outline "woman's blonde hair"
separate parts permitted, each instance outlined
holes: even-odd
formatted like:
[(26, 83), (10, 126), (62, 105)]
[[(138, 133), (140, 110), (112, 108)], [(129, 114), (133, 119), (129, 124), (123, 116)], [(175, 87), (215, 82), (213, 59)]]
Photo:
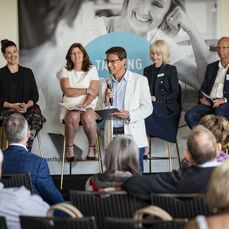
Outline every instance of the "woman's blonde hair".
[(170, 49), (168, 43), (163, 40), (157, 40), (153, 42), (150, 46), (150, 53), (155, 49), (160, 53), (162, 54), (163, 59), (163, 63), (167, 63), (165, 64), (169, 63), (170, 59)]
[(208, 187), (207, 200), (208, 205), (210, 209), (220, 212), (227, 211), (229, 210), (229, 164), (229, 160), (227, 160), (220, 166), (215, 169), (212, 174), (210, 180)]
[(133, 174), (138, 174), (140, 173), (138, 156), (139, 152), (137, 147), (132, 136), (122, 135), (118, 135), (111, 141), (106, 151), (105, 158), (106, 173), (108, 174), (113, 173), (117, 171), (128, 171), (132, 173)]

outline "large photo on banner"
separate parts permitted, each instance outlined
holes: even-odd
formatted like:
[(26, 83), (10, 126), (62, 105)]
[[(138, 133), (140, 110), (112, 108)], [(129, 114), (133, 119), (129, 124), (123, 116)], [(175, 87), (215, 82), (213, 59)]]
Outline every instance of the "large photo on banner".
[[(152, 63), (149, 56), (149, 47), (151, 43), (159, 39), (165, 40), (169, 44), (171, 55), (169, 63), (177, 67), (179, 82), (182, 88), (182, 103), (183, 113), (197, 103), (198, 90), (203, 80), (207, 64), (217, 59), (217, 54), (215, 50), (217, 35), (217, 0), (202, 0), (198, 1), (192, 0), (154, 0), (150, 1), (136, 0), (101, 0), (97, 1), (83, 0), (22, 0), (18, 1), (19, 31), (20, 64), (33, 69), (39, 92), (39, 104), (43, 113), (47, 120), (41, 132), (42, 146), (52, 174), (60, 174), (60, 166), (63, 144), (64, 125), (59, 120), (59, 104), (62, 100), (62, 94), (57, 74), (66, 64), (65, 56), (70, 45), (76, 42), (81, 43), (86, 49), (93, 65), (97, 67), (100, 79), (110, 76), (104, 60), (106, 58), (105, 51), (113, 46), (123, 46), (127, 51), (127, 68), (134, 72), (142, 74), (144, 68)], [(93, 173), (98, 172), (98, 163), (76, 162), (73, 167), (73, 173)], [(75, 149), (79, 154), (86, 155), (88, 145), (83, 130), (79, 130), (75, 139)], [(181, 127), (186, 125), (182, 115), (180, 123)], [(36, 143), (33, 150), (38, 152)], [(64, 170), (68, 171), (67, 163)]]

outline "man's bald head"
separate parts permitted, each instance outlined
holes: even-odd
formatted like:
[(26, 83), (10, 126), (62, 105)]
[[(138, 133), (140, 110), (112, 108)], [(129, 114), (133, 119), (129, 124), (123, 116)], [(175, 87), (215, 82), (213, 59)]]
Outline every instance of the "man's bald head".
[(215, 159), (217, 155), (217, 145), (216, 140), (213, 134), (206, 128), (201, 125), (199, 125), (194, 128), (188, 137), (187, 142), (187, 146), (188, 150), (192, 157), (192, 158), (196, 164), (202, 164), (206, 162), (211, 161)]

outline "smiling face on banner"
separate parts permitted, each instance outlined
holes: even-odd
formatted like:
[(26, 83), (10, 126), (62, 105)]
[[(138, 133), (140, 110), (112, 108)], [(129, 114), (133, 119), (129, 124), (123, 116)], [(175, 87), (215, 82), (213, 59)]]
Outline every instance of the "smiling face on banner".
[(99, 37), (95, 39), (86, 46), (87, 54), (88, 52), (92, 64), (96, 66), (98, 70), (100, 78), (103, 78), (109, 76), (109, 72), (107, 68), (107, 64), (105, 60), (107, 55), (105, 54), (106, 50), (114, 46), (120, 46), (125, 49), (127, 53), (126, 68), (132, 71), (137, 73), (142, 74), (144, 68), (152, 63), (149, 57), (149, 47), (150, 43), (142, 37), (135, 35), (131, 33), (123, 32), (113, 32), (115, 33), (110, 33)]

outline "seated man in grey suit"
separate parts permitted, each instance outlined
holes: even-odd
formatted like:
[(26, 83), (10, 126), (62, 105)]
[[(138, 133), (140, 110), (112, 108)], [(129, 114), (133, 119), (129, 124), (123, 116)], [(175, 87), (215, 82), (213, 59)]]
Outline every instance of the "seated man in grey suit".
[(213, 170), (217, 166), (221, 164), (216, 161), (216, 157), (221, 149), (220, 145), (216, 143), (216, 140), (214, 136), (209, 130), (202, 126), (198, 125), (192, 131), (187, 140), (187, 149), (183, 152), (185, 153), (185, 157), (192, 161), (194, 165), (188, 168), (182, 169), (169, 173), (165, 173), (150, 175), (135, 176), (127, 179), (123, 185), (123, 190), (125, 190), (130, 194), (135, 196), (141, 199), (148, 200), (150, 199), (150, 193), (155, 193), (203, 193), (207, 192), (207, 187), (210, 176)]
[[(6, 218), (7, 226), (8, 229), (18, 229), (20, 228), (19, 215), (38, 216), (46, 216), (47, 212), (49, 208), (49, 205), (45, 202), (39, 196), (35, 195), (31, 195), (30, 191), (25, 188), (26, 187), (14, 188), (4, 188), (4, 184), (0, 182), (0, 215), (5, 217)], [(0, 150), (0, 179), (1, 177), (2, 163), (3, 159), (3, 155), (1, 149)]]
[(63, 202), (64, 200), (61, 194), (54, 184), (51, 176), (49, 170), (47, 162), (45, 158), (42, 158), (32, 153), (30, 153), (26, 147), (26, 143), (30, 135), (30, 132), (28, 128), (28, 124), (26, 120), (20, 113), (15, 113), (6, 118), (3, 124), (3, 129), (5, 133), (7, 139), (9, 143), (9, 147), (4, 152), (4, 158), (2, 170), (3, 174), (20, 173), (28, 173), (31, 175), (32, 183), (32, 192), (39, 195), (47, 202), (51, 205), (56, 203)]

